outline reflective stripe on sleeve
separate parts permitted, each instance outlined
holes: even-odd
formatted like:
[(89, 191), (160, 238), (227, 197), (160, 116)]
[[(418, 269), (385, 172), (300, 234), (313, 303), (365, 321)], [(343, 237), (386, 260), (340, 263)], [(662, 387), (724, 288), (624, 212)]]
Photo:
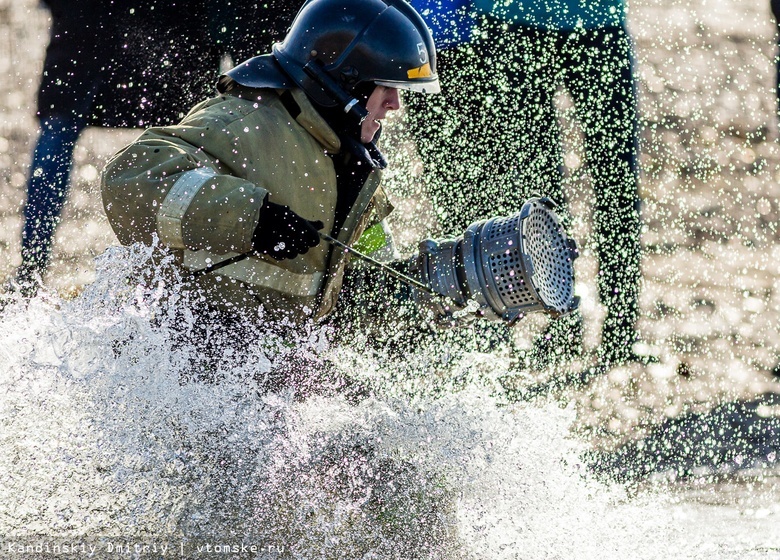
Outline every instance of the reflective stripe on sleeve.
[(182, 219), (191, 203), (203, 185), (217, 173), (212, 168), (202, 167), (185, 172), (176, 181), (163, 201), (157, 215), (157, 231), (161, 242), (171, 249), (184, 249), (185, 245), (183, 240)]
[[(317, 295), (321, 287), (324, 276), (324, 272), (306, 273), (296, 273), (259, 259), (250, 257), (215, 271), (214, 275), (222, 275), (251, 285), (270, 289), (293, 296), (308, 297)], [(230, 253), (223, 255), (216, 255), (204, 250), (194, 252), (185, 249), (183, 263), (184, 267), (193, 270), (199, 270), (238, 255), (237, 253)]]

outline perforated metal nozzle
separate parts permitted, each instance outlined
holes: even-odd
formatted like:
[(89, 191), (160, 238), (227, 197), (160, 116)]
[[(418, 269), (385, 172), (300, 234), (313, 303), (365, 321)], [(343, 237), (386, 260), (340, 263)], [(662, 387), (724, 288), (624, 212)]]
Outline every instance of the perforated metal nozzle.
[(579, 298), (574, 295), (574, 261), (578, 255), (575, 242), (566, 235), (554, 210), (555, 204), (548, 198), (535, 198), (526, 202), (520, 212), (508, 217), (498, 217), (472, 224), (460, 238), (441, 241), (425, 240), (420, 246), (423, 267), (424, 281), (436, 292), (449, 297), (461, 305), (472, 299), (479, 304), (484, 315), (490, 318), (513, 322), (530, 312), (542, 311), (554, 316), (568, 314), (579, 306)]

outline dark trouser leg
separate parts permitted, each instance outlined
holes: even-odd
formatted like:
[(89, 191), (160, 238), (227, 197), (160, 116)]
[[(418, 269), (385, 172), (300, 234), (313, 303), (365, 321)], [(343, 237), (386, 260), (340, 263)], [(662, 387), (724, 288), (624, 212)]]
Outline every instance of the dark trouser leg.
[[(554, 98), (567, 70), (567, 59), (563, 47), (567, 34), (556, 32), (544, 32), (531, 28), (519, 27), (516, 36), (518, 51), (524, 55), (516, 58), (520, 64), (515, 68), (514, 89), (516, 93), (517, 107), (514, 113), (521, 122), (521, 132), (518, 136), (518, 142), (513, 146), (519, 159), (517, 188), (521, 190), (523, 200), (535, 195), (547, 196), (559, 204), (557, 211), (565, 228), (569, 227), (571, 221), (566, 198), (563, 188), (563, 160), (561, 142), (561, 132)], [(544, 331), (534, 340), (533, 349), (530, 359), (532, 367), (540, 369), (548, 365), (580, 354), (582, 347), (582, 316), (578, 311), (567, 316), (552, 320)]]
[[(408, 120), (423, 162), (425, 179), (439, 218), (441, 234), (459, 235), (474, 221), (498, 215), (510, 215), (520, 210), (530, 196), (548, 196), (560, 204), (565, 223), (565, 200), (562, 189), (560, 133), (553, 99), (562, 77), (555, 46), (559, 35), (530, 28), (520, 28), (507, 32), (487, 25), (488, 40), (441, 53), (439, 69), (443, 92), (441, 96), (414, 96), (406, 101)], [(577, 333), (566, 319), (555, 323), (556, 338), (552, 340), (545, 334), (539, 341), (546, 348), (537, 353), (549, 354), (547, 347), (559, 347), (558, 340), (576, 337)], [(483, 333), (494, 340), (509, 339), (505, 325), (493, 325)]]
[(638, 183), (636, 94), (633, 77), (633, 59), (630, 39), (624, 28), (608, 28), (578, 34), (575, 52), (566, 84), (572, 95), (585, 135), (586, 160), (593, 183), (595, 201), (593, 221), (599, 268), (598, 288), (601, 301), (608, 311), (602, 330), (602, 357), (615, 364), (630, 358), (632, 345), (636, 338), (635, 326), (639, 311), (638, 302), (641, 252)]
[(439, 69), (443, 95), (433, 96), (411, 95), (405, 100), (408, 125), (416, 144), (424, 166), (423, 177), (436, 209), (441, 235), (460, 235), (472, 222), (498, 215), (508, 215), (519, 211), (529, 191), (539, 191), (535, 184), (517, 186), (528, 176), (548, 178), (544, 172), (531, 173), (522, 166), (540, 166), (538, 159), (532, 156), (524, 160), (517, 158), (530, 127), (548, 130), (547, 113), (527, 110), (530, 104), (525, 97), (525, 91), (518, 86), (519, 76), (525, 75), (520, 54), (523, 46), (506, 33), (487, 29), (489, 33), (505, 35), (508, 40), (500, 44), (492, 39), (441, 51)]
[(520, 199), (524, 201), (533, 196), (547, 196), (559, 204), (558, 212), (566, 226), (569, 222), (565, 195), (562, 187), (563, 173), (563, 159), (561, 143), (561, 133), (555, 100), (558, 88), (562, 83), (564, 69), (560, 55), (560, 33), (544, 31), (527, 27), (520, 27), (511, 34), (515, 45), (512, 55), (514, 63), (511, 69), (511, 98), (513, 102), (504, 118), (516, 121), (514, 136), (506, 147), (517, 161), (514, 181), (504, 187), (518, 190)]
[[(516, 158), (504, 145), (505, 137), (511, 137), (515, 122), (507, 118), (505, 93), (507, 89), (505, 69), (509, 61), (491, 53), (487, 45), (481, 43), (443, 50), (438, 58), (442, 95), (409, 95), (405, 103), (408, 126), (422, 160), (424, 186), (431, 197), (438, 224), (437, 236), (457, 236), (462, 234), (471, 223), (502, 213), (513, 213), (523, 205), (510, 187)], [(475, 334), (474, 338), (483, 340), (491, 350), (511, 343), (510, 330), (502, 325), (491, 325)], [(432, 333), (405, 342), (418, 346), (447, 334)]]
[(62, 117), (48, 119), (41, 123), (41, 130), (33, 156), (27, 190), (27, 200), (24, 212), (24, 226), (22, 234), (22, 265), (19, 272), (19, 281), (31, 280), (33, 273), (43, 273), (49, 261), (53, 237), (67, 194), (75, 144), (84, 126), (81, 120)]

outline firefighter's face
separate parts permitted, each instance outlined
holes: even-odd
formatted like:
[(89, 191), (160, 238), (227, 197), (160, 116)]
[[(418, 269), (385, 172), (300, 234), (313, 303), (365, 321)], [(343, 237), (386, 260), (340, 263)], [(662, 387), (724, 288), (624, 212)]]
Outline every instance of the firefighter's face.
[(386, 116), (389, 111), (398, 110), (401, 106), (400, 94), (398, 89), (377, 85), (366, 103), (366, 108), (369, 114), (363, 122), (361, 126), (361, 142), (366, 143), (372, 141), (381, 127), (381, 122)]

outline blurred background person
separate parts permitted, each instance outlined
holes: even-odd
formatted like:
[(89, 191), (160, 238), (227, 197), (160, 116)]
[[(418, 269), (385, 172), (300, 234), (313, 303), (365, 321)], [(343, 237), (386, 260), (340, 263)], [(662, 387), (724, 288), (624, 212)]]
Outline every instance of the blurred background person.
[(21, 265), (7, 287), (28, 296), (34, 296), (51, 257), (53, 239), (67, 195), (75, 145), (86, 126), (111, 127), (144, 127), (178, 122), (194, 103), (215, 94), (214, 87), (225, 57), (236, 62), (267, 50), (272, 42), (283, 37), (298, 8), (300, 1), (274, 0), (263, 3), (241, 0), (227, 2), (140, 0), (82, 0), (76, 3), (59, 0), (42, 0), (51, 13), (50, 39), (46, 52), (37, 99), (37, 116), (40, 128), (30, 167), (22, 233)]
[[(626, 6), (623, 0), (601, 0), (585, 3), (574, 0), (495, 3), (489, 0), (473, 0), (472, 5), (413, 0), (427, 20), (447, 22), (439, 61), (443, 96), (407, 100), (407, 115), (424, 167), (423, 179), (433, 199), (441, 232), (461, 231), (480, 216), (515, 213), (532, 194), (548, 196), (563, 206), (561, 213), (568, 223), (563, 187), (563, 154), (555, 98), (562, 87), (569, 93), (584, 135), (585, 161), (593, 186), (593, 244), (599, 263), (598, 286), (600, 300), (606, 309), (598, 355), (600, 364), (615, 365), (648, 358), (634, 354), (640, 282), (640, 237), (637, 103), (633, 72), (633, 47), (626, 23)], [(527, 360), (536, 368), (580, 353), (582, 344), (582, 317), (577, 313), (552, 323), (536, 340)], [(467, 30), (453, 36), (454, 28)]]

